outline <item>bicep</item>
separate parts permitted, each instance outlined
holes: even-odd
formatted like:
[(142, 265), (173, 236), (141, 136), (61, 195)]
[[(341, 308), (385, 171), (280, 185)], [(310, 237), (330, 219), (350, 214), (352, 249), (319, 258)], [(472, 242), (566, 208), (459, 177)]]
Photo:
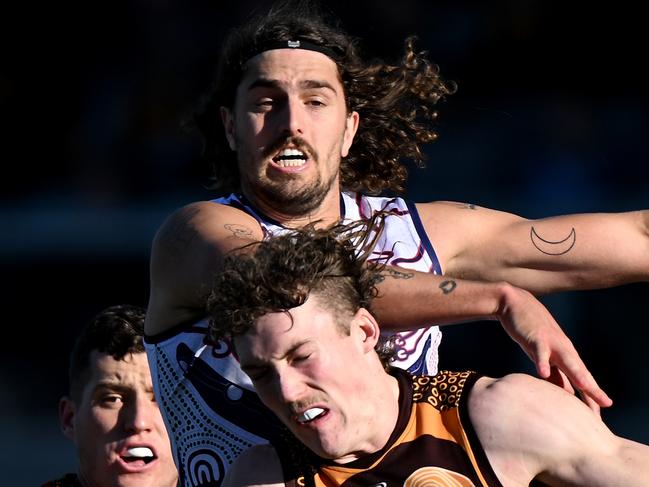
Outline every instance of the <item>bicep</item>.
[(182, 208), (170, 216), (159, 229), (153, 241), (150, 265), (150, 296), (147, 320), (147, 334), (159, 333), (180, 322), (201, 318), (204, 311), (205, 300), (210, 288), (214, 274), (219, 270), (223, 257), (228, 253), (247, 246), (261, 239), (263, 235), (258, 223), (251, 217), (240, 210), (210, 202), (193, 203)]
[(447, 274), (460, 278), (493, 281), (505, 281), (536, 293), (552, 292), (570, 289), (602, 288), (628, 282), (648, 279), (645, 270), (649, 264), (649, 240), (644, 223), (646, 216), (643, 212), (633, 212), (613, 214), (575, 214), (531, 220), (509, 213), (478, 207), (468, 210), (449, 203), (422, 204), (424, 226), (431, 237), (437, 240), (434, 244), (444, 260), (442, 264)]

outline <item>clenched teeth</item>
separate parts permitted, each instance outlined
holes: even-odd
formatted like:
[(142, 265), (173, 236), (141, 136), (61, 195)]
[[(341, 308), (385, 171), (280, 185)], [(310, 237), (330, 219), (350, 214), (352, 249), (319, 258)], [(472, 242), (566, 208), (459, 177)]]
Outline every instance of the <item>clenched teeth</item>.
[(282, 167), (296, 167), (304, 165), (306, 162), (307, 157), (305, 153), (296, 149), (284, 149), (273, 159), (277, 164)]
[(314, 419), (323, 413), (324, 409), (316, 407), (309, 409), (298, 415), (297, 420), (302, 423), (310, 421)]

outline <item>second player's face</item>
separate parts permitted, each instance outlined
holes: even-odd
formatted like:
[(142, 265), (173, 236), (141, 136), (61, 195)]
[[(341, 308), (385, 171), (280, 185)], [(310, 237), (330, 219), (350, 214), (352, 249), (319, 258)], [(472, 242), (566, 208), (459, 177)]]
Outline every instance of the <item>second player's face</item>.
[(376, 360), (373, 345), (367, 345), (366, 338), (355, 317), (350, 319), (350, 335), (341, 332), (332, 314), (322, 309), (312, 297), (301, 306), (290, 310), (291, 316), (284, 312), (266, 314), (258, 319), (250, 332), (234, 339), (243, 369), (250, 377), (261, 399), (288, 427), (303, 443), (320, 456), (340, 461), (352, 459), (360, 452), (376, 451), (374, 400), (377, 395), (371, 380), (367, 380), (366, 367), (369, 354)]
[(151, 378), (146, 353), (129, 354), (122, 360), (116, 360), (111, 356), (93, 350), (90, 359), (89, 377), (79, 400), (65, 399), (62, 403), (62, 422), (65, 433), (73, 439), (79, 453), (79, 473), (85, 484), (100, 487), (175, 487), (177, 480), (177, 473), (172, 457), (170, 443), (158, 405), (154, 398)]
[(318, 208), (326, 196), (339, 190), (339, 170), (341, 158), (347, 155), (357, 128), (358, 116), (355, 112), (348, 115), (343, 88), (336, 64), (324, 54), (302, 49), (276, 49), (261, 53), (250, 60), (237, 92), (233, 113), (226, 109), (223, 113), (227, 136), (232, 149), (236, 150), (243, 190), (252, 200), (293, 215), (307, 214)]

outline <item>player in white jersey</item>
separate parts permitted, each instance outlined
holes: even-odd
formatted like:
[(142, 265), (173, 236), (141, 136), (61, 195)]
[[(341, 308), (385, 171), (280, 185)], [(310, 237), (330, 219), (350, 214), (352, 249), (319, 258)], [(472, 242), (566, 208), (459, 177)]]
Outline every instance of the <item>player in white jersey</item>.
[[(358, 216), (370, 216), (364, 203), (391, 204), (390, 199), (374, 200), (361, 195), (400, 192), (406, 179), (403, 158), (422, 161), (421, 144), (434, 140), (435, 103), (453, 91), (409, 39), (402, 62), (395, 64), (367, 63), (358, 56), (354, 41), (301, 1), (287, 1), (235, 31), (226, 42), (213, 91), (196, 119), (206, 140), (205, 155), (214, 165), (218, 184), (243, 196), (218, 202), (200, 202), (183, 207), (170, 216), (155, 236), (151, 260), (151, 291), (146, 322), (147, 348), (160, 406), (165, 416), (183, 486), (219, 485), (225, 470), (237, 455), (252, 444), (281, 435), (253, 392), (227, 343), (211, 344), (201, 323), (212, 280), (225, 254), (252, 251), (251, 243), (267, 238), (274, 228), (297, 228), (311, 222), (326, 227), (358, 211)], [(380, 252), (396, 254), (384, 271), (373, 308), (385, 331), (426, 330), (414, 333), (403, 346), (403, 365), (434, 373), (437, 333), (430, 325), (481, 319), (497, 319), (533, 360), (541, 377), (548, 378), (554, 365), (583, 393), (592, 408), (611, 405), (554, 319), (532, 294), (609, 286), (649, 279), (649, 212), (564, 216), (531, 221), (506, 213), (458, 203), (437, 202), (394, 208), (395, 220), (408, 222), (401, 229), (386, 242)], [(407, 263), (418, 260), (420, 250), (431, 260), (421, 270)], [(345, 196), (340, 192), (355, 191), (359, 197)], [(412, 247), (401, 249), (402, 238)], [(429, 237), (436, 249), (426, 248)], [(346, 204), (361, 199), (361, 205)]]
[[(202, 485), (201, 473), (207, 478), (219, 478), (227, 465), (249, 446), (277, 437), (283, 430), (277, 421), (257, 399), (250, 381), (241, 371), (237, 360), (229, 343), (221, 342), (212, 347), (207, 336), (207, 320), (181, 327), (168, 337), (148, 338), (146, 348), (151, 362), (158, 401), (167, 414), (169, 431), (174, 443), (173, 448), (179, 465), (186, 465), (185, 482), (191, 485)], [(355, 193), (341, 193), (341, 220), (350, 221), (366, 218), (378, 210), (386, 213), (385, 226), (371, 258), (378, 261), (420, 271), (441, 274), (441, 269), (433, 248), (423, 229), (415, 206), (400, 198), (370, 197)], [(437, 370), (437, 350), (442, 335), (437, 325), (398, 333), (395, 341), (395, 365), (417, 374), (434, 374)], [(284, 233), (288, 229), (268, 219), (246, 203), (244, 196), (234, 194), (213, 202), (238, 208), (254, 217), (261, 227), (266, 238)]]

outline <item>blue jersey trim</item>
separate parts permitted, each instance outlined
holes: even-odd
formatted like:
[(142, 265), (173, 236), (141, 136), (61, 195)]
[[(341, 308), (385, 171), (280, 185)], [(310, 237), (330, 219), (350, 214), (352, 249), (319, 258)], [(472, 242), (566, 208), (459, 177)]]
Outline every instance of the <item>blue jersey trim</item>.
[(417, 209), (415, 204), (413, 202), (404, 199), (412, 218), (412, 221), (425, 249), (431, 258), (433, 270), (434, 274), (439, 275), (443, 274), (440, 262), (425, 230)]

